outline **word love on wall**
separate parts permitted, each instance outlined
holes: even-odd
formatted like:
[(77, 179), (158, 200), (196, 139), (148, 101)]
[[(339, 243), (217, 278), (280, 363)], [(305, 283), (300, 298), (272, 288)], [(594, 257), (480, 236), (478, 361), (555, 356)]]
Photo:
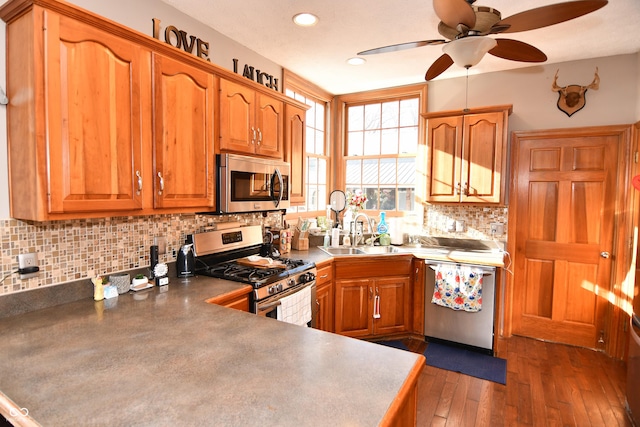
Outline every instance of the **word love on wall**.
[[(271, 75), (260, 71), (252, 66), (245, 64), (243, 69), (242, 76), (247, 78), (258, 83), (275, 90), (278, 91), (278, 79)], [(233, 61), (233, 70), (237, 75), (239, 72), (238, 63), (238, 59), (234, 58)]]
[[(188, 35), (185, 31), (179, 30), (174, 26), (170, 25), (165, 28), (164, 33), (164, 41), (168, 44), (204, 59), (210, 61), (208, 57), (209, 51), (209, 43), (202, 40), (192, 35)], [(160, 40), (160, 26), (161, 20), (156, 18), (152, 18), (153, 24), (153, 37)]]

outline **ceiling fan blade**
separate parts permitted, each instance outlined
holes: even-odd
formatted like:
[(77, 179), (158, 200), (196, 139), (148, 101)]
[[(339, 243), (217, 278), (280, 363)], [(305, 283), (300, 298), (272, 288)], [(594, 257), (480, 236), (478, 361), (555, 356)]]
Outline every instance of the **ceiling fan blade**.
[(542, 51), (531, 45), (517, 40), (509, 39), (496, 39), (497, 45), (488, 52), (490, 54), (504, 59), (523, 62), (543, 62), (547, 60), (547, 56)]
[(562, 3), (558, 3), (529, 10), (510, 16), (500, 21), (498, 25), (509, 25), (509, 28), (500, 32), (504, 33), (511, 33), (532, 30), (552, 25), (570, 20), (598, 10), (607, 4), (608, 0), (581, 0)]
[(454, 63), (452, 58), (448, 54), (444, 54), (438, 58), (430, 67), (427, 71), (425, 75), (425, 80), (428, 81), (433, 79), (445, 71)]
[(428, 45), (434, 45), (446, 43), (446, 40), (436, 39), (432, 40), (427, 40), (411, 42), (404, 43), (391, 45), (372, 49), (363, 51), (358, 53), (357, 55), (366, 55), (384, 53), (398, 51), (407, 49), (420, 47)]
[(471, 6), (464, 0), (433, 0), (434, 11), (443, 23), (452, 28), (457, 28), (458, 24), (463, 24), (472, 29), (475, 26), (476, 16)]

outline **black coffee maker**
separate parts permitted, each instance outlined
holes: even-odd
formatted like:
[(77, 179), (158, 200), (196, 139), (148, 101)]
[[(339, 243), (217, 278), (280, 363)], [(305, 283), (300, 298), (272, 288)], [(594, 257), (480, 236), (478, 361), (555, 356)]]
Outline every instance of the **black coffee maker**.
[(179, 249), (177, 256), (176, 266), (177, 272), (177, 277), (180, 278), (193, 277), (195, 274), (195, 257), (193, 248), (193, 244), (185, 244)]

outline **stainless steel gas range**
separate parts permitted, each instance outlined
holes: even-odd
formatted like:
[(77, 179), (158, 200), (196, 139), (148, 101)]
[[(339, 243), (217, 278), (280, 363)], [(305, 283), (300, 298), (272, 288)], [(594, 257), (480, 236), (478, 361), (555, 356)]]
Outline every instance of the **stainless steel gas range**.
[(250, 284), (253, 288), (250, 307), (252, 312), (259, 315), (278, 319), (279, 307), (284, 299), (309, 288), (311, 296), (309, 309), (311, 313), (311, 320), (307, 325), (314, 327), (317, 313), (315, 289), (316, 268), (315, 263), (299, 259), (280, 257), (269, 258), (259, 256), (263, 243), (262, 226), (246, 226), (241, 227), (198, 233), (191, 235), (196, 256), (195, 274)]

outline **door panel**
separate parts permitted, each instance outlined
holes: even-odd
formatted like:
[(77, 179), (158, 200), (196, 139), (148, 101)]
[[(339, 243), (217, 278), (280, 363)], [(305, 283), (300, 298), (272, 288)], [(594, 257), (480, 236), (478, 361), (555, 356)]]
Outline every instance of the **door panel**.
[(544, 138), (518, 139), (515, 143), (517, 184), (515, 188), (517, 226), (515, 232), (513, 333), (538, 338), (595, 348), (604, 326), (604, 319), (607, 302), (605, 295), (611, 286), (611, 260), (600, 256), (601, 252), (612, 250), (618, 144), (617, 137), (596, 135), (579, 138), (548, 135)]

